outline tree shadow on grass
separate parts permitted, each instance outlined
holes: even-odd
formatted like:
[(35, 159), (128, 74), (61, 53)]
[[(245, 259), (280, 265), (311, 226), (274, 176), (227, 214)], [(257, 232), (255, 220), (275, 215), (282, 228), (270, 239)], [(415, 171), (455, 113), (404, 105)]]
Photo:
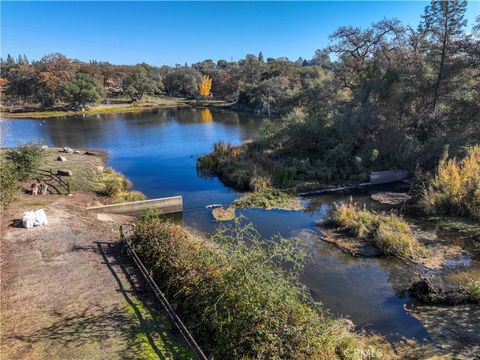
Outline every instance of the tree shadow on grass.
[(129, 260), (122, 252), (122, 245), (120, 242), (114, 243), (103, 243), (97, 242), (97, 246), (106, 264), (116, 281), (119, 289), (129, 306), (130, 311), (138, 320), (140, 325), (133, 329), (131, 333), (130, 342), (133, 346), (144, 339), (148, 342), (150, 349), (144, 349), (152, 355), (155, 354), (161, 359), (165, 359), (165, 357), (179, 359), (190, 359), (195, 357), (181, 340), (178, 334), (174, 333), (170, 322), (153, 298), (152, 292), (146, 291), (147, 286), (142, 279), (137, 276), (137, 270), (131, 266)]

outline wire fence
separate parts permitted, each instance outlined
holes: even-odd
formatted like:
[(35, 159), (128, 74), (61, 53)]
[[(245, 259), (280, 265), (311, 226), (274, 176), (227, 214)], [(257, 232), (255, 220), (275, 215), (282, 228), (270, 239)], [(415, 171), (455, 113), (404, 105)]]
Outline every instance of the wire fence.
[(134, 225), (120, 225), (120, 231), (121, 241), (124, 243), (129, 254), (133, 260), (136, 266), (169, 317), (172, 324), (178, 331), (184, 340), (195, 355), (197, 359), (204, 360), (213, 360), (213, 356), (207, 357), (204, 353), (180, 318), (176, 313), (171, 305), (152, 277), (150, 272), (146, 268), (132, 247), (130, 240), (131, 235), (134, 229)]

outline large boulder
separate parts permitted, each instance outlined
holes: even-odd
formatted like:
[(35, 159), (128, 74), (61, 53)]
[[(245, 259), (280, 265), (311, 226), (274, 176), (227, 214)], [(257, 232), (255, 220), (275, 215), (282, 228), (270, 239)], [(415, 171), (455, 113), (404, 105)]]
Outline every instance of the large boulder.
[(57, 157), (57, 161), (63, 161), (61, 162), (66, 161), (68, 160), (64, 157), (62, 156), (58, 156), (60, 157)]
[(72, 148), (68, 147), (64, 147), (63, 150), (63, 152), (71, 154), (75, 152), (74, 151)]

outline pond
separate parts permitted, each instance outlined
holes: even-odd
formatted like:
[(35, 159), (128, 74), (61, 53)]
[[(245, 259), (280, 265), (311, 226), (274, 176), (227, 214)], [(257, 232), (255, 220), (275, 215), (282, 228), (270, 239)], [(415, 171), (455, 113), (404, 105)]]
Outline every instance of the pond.
[[(103, 149), (109, 152), (108, 165), (123, 173), (133, 182), (134, 188), (141, 191), (151, 198), (178, 195), (183, 195), (185, 211), (179, 220), (189, 227), (205, 232), (212, 231), (216, 224), (205, 204), (227, 204), (239, 196), (239, 192), (227, 187), (216, 178), (203, 176), (196, 171), (196, 160), (200, 155), (210, 152), (213, 143), (223, 141), (237, 144), (254, 137), (262, 121), (250, 114), (202, 109), (169, 109), (131, 114), (57, 118), (36, 120), (30, 119), (3, 120), (7, 131), (2, 140), (2, 146), (13, 146), (27, 141), (40, 140), (49, 145), (62, 147)], [(323, 196), (307, 198), (307, 211), (290, 211), (249, 209), (240, 211), (247, 221), (251, 221), (264, 238), (279, 234), (286, 237), (298, 236), (313, 260), (306, 265), (302, 280), (310, 289), (315, 299), (321, 302), (333, 314), (348, 317), (360, 328), (381, 333), (391, 340), (397, 340), (404, 337), (420, 340), (429, 339), (429, 335), (421, 323), (403, 308), (410, 300), (407, 295), (402, 295), (408, 270), (401, 262), (390, 259), (364, 259), (354, 258), (318, 239), (316, 221), (325, 217), (333, 202), (343, 200), (345, 196)], [(370, 203), (368, 196), (357, 196), (357, 201)]]

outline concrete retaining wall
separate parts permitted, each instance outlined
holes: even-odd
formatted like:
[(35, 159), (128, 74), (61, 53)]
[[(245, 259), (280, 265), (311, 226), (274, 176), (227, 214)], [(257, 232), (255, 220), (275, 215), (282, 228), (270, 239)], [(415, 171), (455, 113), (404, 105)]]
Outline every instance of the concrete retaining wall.
[(141, 211), (147, 208), (154, 208), (158, 210), (161, 214), (168, 214), (182, 212), (183, 210), (183, 201), (182, 196), (177, 196), (173, 197), (161, 198), (147, 200), (124, 203), (99, 206), (94, 207), (90, 207), (85, 210), (100, 213), (127, 214), (133, 214), (137, 212)]
[(373, 184), (380, 184), (393, 182), (400, 181), (404, 179), (408, 176), (408, 171), (404, 170), (386, 170), (388, 171), (372, 172), (370, 175), (370, 183)]

